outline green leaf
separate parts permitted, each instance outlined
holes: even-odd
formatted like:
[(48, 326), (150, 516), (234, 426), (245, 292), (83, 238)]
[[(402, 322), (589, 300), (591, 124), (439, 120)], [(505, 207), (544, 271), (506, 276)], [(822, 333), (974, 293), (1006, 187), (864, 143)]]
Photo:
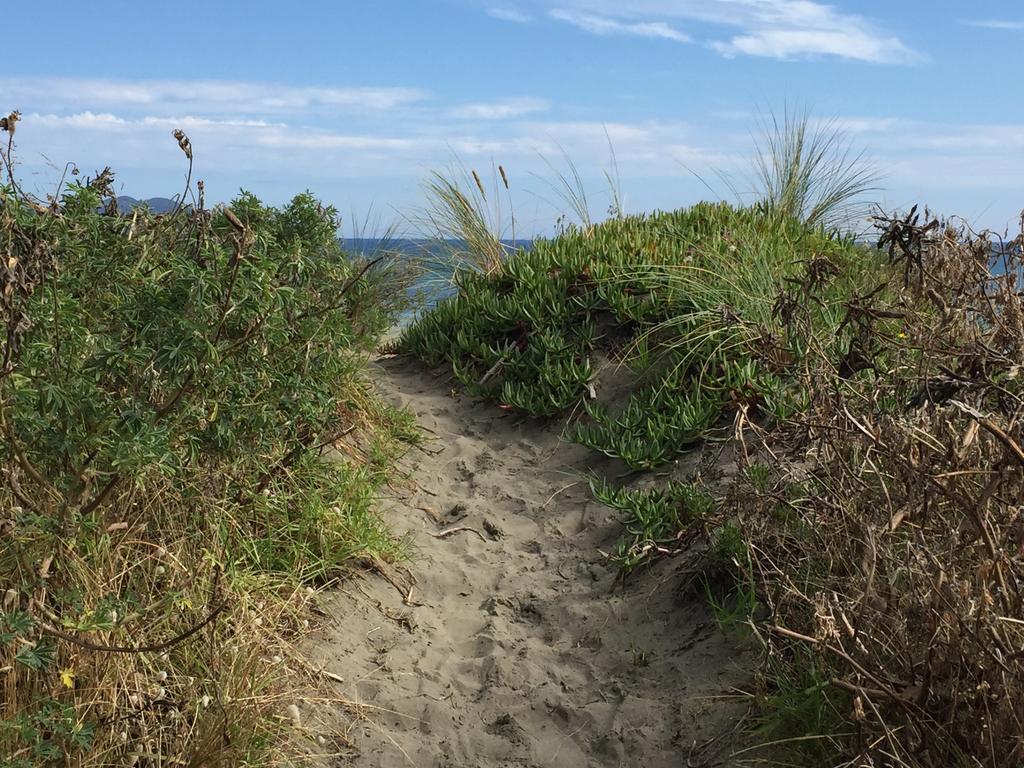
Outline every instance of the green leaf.
[(35, 671), (39, 671), (53, 663), (56, 651), (55, 645), (47, 639), (43, 639), (31, 644), (26, 644), (21, 646), (15, 656), (16, 662)]

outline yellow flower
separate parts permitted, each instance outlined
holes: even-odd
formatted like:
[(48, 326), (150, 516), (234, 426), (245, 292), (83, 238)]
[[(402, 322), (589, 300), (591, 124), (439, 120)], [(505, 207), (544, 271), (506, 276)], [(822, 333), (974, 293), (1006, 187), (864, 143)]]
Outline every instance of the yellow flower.
[(73, 668), (65, 668), (60, 671), (60, 679), (64, 686), (70, 689), (73, 688), (76, 674)]

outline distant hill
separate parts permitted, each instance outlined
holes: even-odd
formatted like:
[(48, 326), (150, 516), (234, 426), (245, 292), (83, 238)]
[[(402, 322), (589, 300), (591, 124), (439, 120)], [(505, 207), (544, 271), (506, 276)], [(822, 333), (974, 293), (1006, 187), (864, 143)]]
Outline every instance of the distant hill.
[(175, 200), (162, 197), (157, 197), (141, 200), (128, 196), (117, 196), (118, 210), (123, 213), (131, 211), (141, 205), (148, 207), (154, 213), (160, 214), (172, 212), (178, 204)]

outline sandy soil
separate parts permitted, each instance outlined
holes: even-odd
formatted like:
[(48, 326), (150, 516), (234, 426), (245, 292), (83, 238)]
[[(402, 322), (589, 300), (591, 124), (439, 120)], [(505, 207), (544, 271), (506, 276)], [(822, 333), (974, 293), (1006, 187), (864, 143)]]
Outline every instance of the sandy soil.
[(749, 662), (719, 632), (701, 599), (693, 593), (684, 558), (667, 559), (623, 585), (600, 551), (610, 551), (622, 530), (611, 511), (594, 502), (580, 475), (590, 469), (614, 476), (622, 467), (559, 439), (559, 427), (526, 420), (453, 394), (447, 381), (402, 358), (381, 359), (381, 387), (389, 398), (412, 409), (432, 441), (407, 456), (411, 490), (386, 502), (388, 523), (412, 541), (415, 555), (407, 571), (388, 569), (384, 576), (368, 576), (327, 597), (323, 605), (332, 620), (310, 649), (316, 663), (343, 680), (336, 685), (338, 695), (363, 705), (367, 716), (349, 735), (359, 754), (336, 760), (339, 765), (424, 768), (514, 766), (546, 767), (642, 766), (646, 768), (725, 765), (742, 707), (734, 692), (749, 681)]

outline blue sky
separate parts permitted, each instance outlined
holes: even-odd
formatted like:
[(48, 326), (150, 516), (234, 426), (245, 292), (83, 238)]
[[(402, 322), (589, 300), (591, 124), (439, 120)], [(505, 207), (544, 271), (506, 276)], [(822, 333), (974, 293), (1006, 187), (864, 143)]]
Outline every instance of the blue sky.
[(728, 174), (737, 192), (749, 190), (750, 157), (760, 115), (802, 105), (819, 120), (834, 119), (885, 175), (876, 199), (890, 209), (919, 202), (982, 227), (1004, 228), (1024, 206), (1024, 105), (1018, 89), (1024, 62), (1024, 4), (1017, 0), (982, 2), (754, 0), (375, 0), (323, 2), (107, 3), (53, 2), (41, 4), (12, 0), (5, 7), (4, 69), (0, 70), (0, 111), (21, 110), (16, 150), (24, 185), (40, 194), (52, 189), (65, 163), (73, 160), (85, 174), (110, 164), (123, 194), (170, 197), (183, 185), (183, 159), (170, 134), (178, 126), (190, 135), (209, 200), (225, 200), (243, 186), (275, 204), (306, 188), (360, 218), (372, 207), (388, 220), (418, 205), (420, 180), (432, 169), (449, 165), (453, 156), (485, 173), (500, 162), (510, 175), (520, 234), (549, 231), (555, 219), (544, 158), (559, 166), (563, 148), (585, 175), (595, 215), (609, 204), (602, 173), (609, 165), (608, 137), (614, 147), (628, 210), (682, 207), (709, 196), (734, 196), (718, 174)]

